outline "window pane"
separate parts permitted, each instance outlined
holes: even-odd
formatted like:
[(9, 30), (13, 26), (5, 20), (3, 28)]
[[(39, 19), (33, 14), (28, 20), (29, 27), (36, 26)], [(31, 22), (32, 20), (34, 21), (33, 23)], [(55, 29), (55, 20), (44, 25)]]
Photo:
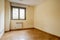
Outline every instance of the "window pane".
[(25, 19), (25, 9), (20, 9), (20, 19)]
[(13, 13), (12, 16), (13, 14), (13, 19), (18, 19), (18, 8), (13, 8)]

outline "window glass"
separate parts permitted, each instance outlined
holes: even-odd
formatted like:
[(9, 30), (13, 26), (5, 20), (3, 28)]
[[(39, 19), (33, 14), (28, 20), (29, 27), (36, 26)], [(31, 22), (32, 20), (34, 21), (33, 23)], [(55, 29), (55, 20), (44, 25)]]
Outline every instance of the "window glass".
[(21, 20), (21, 19), (25, 20), (26, 18), (26, 9), (25, 8), (17, 7), (13, 7), (12, 5), (12, 13), (11, 18), (13, 19), (17, 19)]
[(12, 12), (13, 18), (14, 19), (18, 19), (18, 8), (13, 8), (13, 14)]
[(25, 9), (20, 9), (20, 19), (25, 19)]

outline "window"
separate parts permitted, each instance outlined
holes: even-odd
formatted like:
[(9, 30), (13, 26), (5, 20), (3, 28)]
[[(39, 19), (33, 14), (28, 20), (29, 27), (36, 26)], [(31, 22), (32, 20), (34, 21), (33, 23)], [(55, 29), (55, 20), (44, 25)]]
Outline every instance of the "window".
[(12, 9), (11, 14), (12, 12), (11, 17), (11, 19), (13, 19), (22, 20), (20, 19), (25, 20), (26, 18), (26, 8), (20, 7), (16, 7), (12, 6), (11, 9)]

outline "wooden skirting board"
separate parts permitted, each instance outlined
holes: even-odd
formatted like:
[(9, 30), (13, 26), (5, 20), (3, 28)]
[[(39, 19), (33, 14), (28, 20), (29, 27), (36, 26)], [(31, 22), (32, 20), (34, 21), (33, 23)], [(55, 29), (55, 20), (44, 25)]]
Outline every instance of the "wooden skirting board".
[(15, 31), (25, 30), (32, 29), (36, 29), (34, 28), (24, 28), (22, 29), (14, 29), (7, 31), (4, 32), (7, 33), (5, 32)]

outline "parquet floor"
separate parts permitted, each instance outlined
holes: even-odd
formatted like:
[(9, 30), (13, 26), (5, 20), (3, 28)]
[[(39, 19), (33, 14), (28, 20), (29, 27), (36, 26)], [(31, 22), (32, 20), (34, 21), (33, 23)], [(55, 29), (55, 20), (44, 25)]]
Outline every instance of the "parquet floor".
[(45, 33), (36, 29), (26, 29), (28, 30), (24, 30), (14, 31), (8, 32), (4, 34), (1, 40), (60, 40), (60, 39), (59, 39), (55, 37)]

